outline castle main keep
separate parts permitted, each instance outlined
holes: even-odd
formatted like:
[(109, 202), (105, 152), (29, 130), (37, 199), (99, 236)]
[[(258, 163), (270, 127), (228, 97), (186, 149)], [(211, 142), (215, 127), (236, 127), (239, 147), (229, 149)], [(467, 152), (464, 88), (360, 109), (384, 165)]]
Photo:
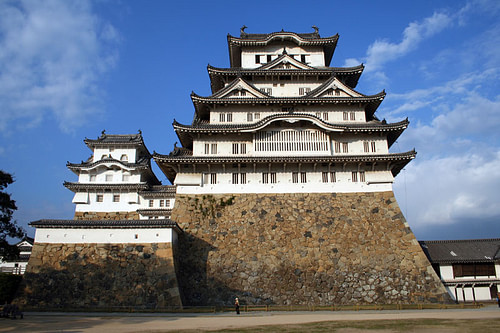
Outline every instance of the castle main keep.
[[(228, 305), (237, 297), (245, 304), (306, 304), (315, 305), (411, 303), (445, 302), (450, 298), (416, 240), (394, 197), (391, 184), (401, 169), (415, 157), (416, 152), (390, 153), (390, 147), (408, 126), (408, 119), (392, 124), (374, 115), (386, 92), (366, 96), (355, 89), (364, 67), (330, 67), (339, 36), (321, 37), (316, 26), (313, 33), (278, 32), (267, 34), (248, 34), (243, 27), (239, 38), (228, 35), (230, 68), (208, 67), (212, 94), (205, 97), (193, 93), (194, 117), (191, 124), (172, 123), (181, 144), (168, 154), (149, 153), (140, 134), (126, 135), (102, 134), (98, 139), (84, 141), (93, 153), (90, 159), (78, 164), (68, 163), (68, 168), (78, 175), (78, 182), (66, 182), (65, 186), (74, 192), (75, 216), (73, 220), (40, 220), (31, 223), (37, 228), (33, 253), (27, 268), (24, 302), (28, 305), (41, 304), (49, 307), (130, 306), (157, 308), (190, 305)], [(151, 170), (151, 157), (173, 185), (162, 185)]]

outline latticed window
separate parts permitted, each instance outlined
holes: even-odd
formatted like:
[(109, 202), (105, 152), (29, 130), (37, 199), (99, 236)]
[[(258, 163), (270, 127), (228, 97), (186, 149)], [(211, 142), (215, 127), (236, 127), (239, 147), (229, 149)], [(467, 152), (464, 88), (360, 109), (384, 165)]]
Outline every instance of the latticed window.
[(216, 184), (217, 182), (217, 174), (215, 173), (211, 173), (210, 176), (210, 183), (212, 184)]
[(115, 194), (114, 196), (113, 194), (113, 202), (119, 202), (120, 200), (120, 196), (119, 194)]
[(211, 154), (217, 154), (217, 145), (218, 144), (215, 143), (211, 144)]
[(241, 143), (240, 146), (240, 150), (241, 154), (246, 154), (246, 145), (245, 143)]
[(357, 172), (353, 171), (352, 174), (352, 182), (358, 182), (358, 177)]
[(246, 173), (241, 173), (240, 176), (240, 183), (242, 184), (246, 184), (247, 180), (246, 182)]
[(323, 114), (323, 118), (326, 122), (328, 119), (328, 112), (324, 112)]
[(253, 114), (251, 113), (247, 113), (247, 121), (253, 121)]
[(209, 154), (210, 152), (210, 146), (208, 143), (204, 145), (204, 152), (205, 154)]
[(350, 120), (354, 121), (355, 119), (355, 112), (350, 112)]
[(377, 142), (373, 141), (371, 143), (371, 150), (372, 152), (376, 152), (376, 143)]
[(322, 181), (323, 183), (327, 183), (328, 181), (328, 172), (322, 172)]
[(105, 178), (106, 182), (110, 182), (113, 181), (113, 175), (109, 174), (105, 175)]
[(149, 200), (148, 205), (148, 207), (153, 207), (154, 205), (154, 200)]
[(366, 153), (370, 152), (370, 145), (368, 141), (364, 141), (363, 144), (365, 154)]
[(340, 90), (338, 89), (335, 90), (335, 95), (338, 96), (340, 96)]
[(348, 112), (343, 112), (343, 120), (345, 121), (349, 120), (349, 116)]
[[(255, 112), (254, 117), (255, 120), (259, 120), (260, 118), (260, 113), (256, 113)], [(271, 89), (270, 87), (269, 89)]]
[(221, 122), (225, 122), (225, 115), (224, 113), (220, 113), (219, 116), (219, 121)]
[(336, 182), (336, 172), (332, 171), (334, 172), (330, 172), (330, 181), (332, 182)]
[(168, 200), (165, 200), (165, 205), (168, 209), (170, 206), (170, 200), (166, 199)]
[(300, 173), (301, 177), (301, 183), (306, 183), (307, 181), (306, 172), (302, 172)]
[(270, 173), (270, 177), (271, 183), (277, 183), (277, 179), (276, 174), (277, 173), (274, 172)]
[(96, 197), (96, 202), (103, 202), (103, 194), (97, 194)]
[(294, 183), (298, 183), (298, 172), (292, 172), (292, 182)]
[(339, 142), (335, 142), (335, 153), (341, 153), (341, 143)]
[(159, 203), (159, 207), (164, 207), (164, 200), (160, 200)]
[(239, 152), (239, 144), (237, 143), (233, 143), (232, 146), (232, 153), (234, 154), (238, 154)]
[(342, 149), (343, 153), (348, 153), (348, 144), (347, 142), (343, 142), (342, 145)]
[(232, 113), (228, 113), (226, 116), (227, 123), (228, 122), (232, 122)]
[(232, 176), (232, 183), (234, 184), (238, 184), (239, 176), (239, 174), (237, 173), (233, 173)]
[(269, 173), (262, 173), (262, 183), (265, 184), (269, 183)]
[(307, 151), (324, 152), (328, 152), (329, 141), (327, 135), (323, 132), (316, 130), (306, 129), (308, 130), (287, 130), (265, 131), (257, 132), (255, 138), (255, 151), (263, 151), (267, 152), (271, 151), (282, 152), (302, 152)]
[(365, 173), (364, 171), (360, 171), (359, 174), (359, 178), (360, 182), (365, 182)]

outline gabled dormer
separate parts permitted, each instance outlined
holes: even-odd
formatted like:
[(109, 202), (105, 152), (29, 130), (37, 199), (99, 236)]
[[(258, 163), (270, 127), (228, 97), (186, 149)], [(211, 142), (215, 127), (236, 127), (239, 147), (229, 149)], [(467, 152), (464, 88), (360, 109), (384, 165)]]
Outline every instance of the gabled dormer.
[(219, 91), (211, 96), (213, 98), (266, 98), (270, 96), (257, 88), (242, 78), (238, 78)]
[(366, 96), (356, 91), (340, 81), (337, 77), (332, 77), (321, 85), (307, 94), (307, 97), (330, 98), (341, 97), (363, 97)]
[(274, 60), (269, 63), (263, 65), (256, 69), (263, 70), (278, 70), (282, 69), (301, 70), (313, 70), (314, 68), (301, 61), (297, 60), (293, 57), (287, 54), (286, 49), (284, 49), (283, 54)]

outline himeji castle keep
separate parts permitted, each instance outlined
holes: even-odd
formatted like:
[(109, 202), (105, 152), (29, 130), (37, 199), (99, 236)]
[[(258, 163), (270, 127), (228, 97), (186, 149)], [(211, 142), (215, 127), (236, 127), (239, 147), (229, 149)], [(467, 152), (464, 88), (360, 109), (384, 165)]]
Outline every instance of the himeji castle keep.
[[(23, 305), (49, 308), (132, 307), (155, 308), (180, 308), (184, 306), (230, 305), (237, 296), (244, 305), (335, 305), (449, 302), (449, 295), (427, 259), (398, 206), (391, 187), (395, 177), (416, 156), (416, 152), (390, 153), (390, 148), (409, 124), (407, 118), (393, 124), (379, 119), (375, 114), (385, 95), (385, 91), (372, 95), (365, 95), (355, 89), (365, 66), (330, 67), (339, 36), (321, 37), (316, 27), (310, 33), (278, 32), (263, 34), (247, 33), (243, 26), (239, 37), (227, 36), (230, 66), (226, 68), (208, 66), (212, 95), (206, 96), (191, 93), (195, 116), (191, 124), (172, 123), (179, 140), (171, 152), (151, 153), (146, 146), (141, 132), (128, 135), (102, 133), (98, 138), (83, 140), (93, 154), (87, 161), (66, 165), (79, 179), (63, 185), (74, 193), (75, 214), (72, 220), (40, 220), (30, 223), (37, 230), (25, 277)], [(161, 184), (151, 169), (152, 158), (172, 185)]]

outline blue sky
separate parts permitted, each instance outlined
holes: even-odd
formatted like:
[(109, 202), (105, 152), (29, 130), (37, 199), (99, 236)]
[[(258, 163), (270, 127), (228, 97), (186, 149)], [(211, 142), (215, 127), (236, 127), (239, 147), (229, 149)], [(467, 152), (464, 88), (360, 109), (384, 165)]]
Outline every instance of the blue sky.
[[(340, 39), (331, 66), (349, 66), (364, 63), (366, 68), (356, 89), (362, 93), (373, 94), (385, 89), (388, 95), (377, 111), (377, 116), (394, 122), (409, 117), (410, 125), (393, 147), (392, 152), (406, 151), (416, 147), (417, 157), (398, 175), (394, 188), (400, 206), (418, 239), (448, 239), (500, 237), (500, 78), (500, 3), (496, 0), (466, 1), (258, 1), (246, 2), (224, 1), (193, 1), (182, 3), (162, 1), (1, 1), (0, 9), (0, 168), (15, 175), (16, 183), (7, 188), (19, 206), (14, 218), (34, 236), (34, 230), (26, 227), (28, 222), (42, 218), (73, 218), (73, 193), (62, 186), (63, 181), (76, 181), (76, 176), (66, 168), (66, 161), (77, 162), (88, 159), (90, 152), (83, 142), (84, 137), (97, 138), (103, 129), (115, 134), (136, 133), (140, 128), (150, 152), (169, 153), (177, 139), (171, 125), (173, 119), (186, 124), (191, 122), (194, 110), (189, 96), (192, 91), (204, 96), (211, 95), (206, 66), (229, 67), (226, 34), (238, 36), (241, 25), (246, 25), (248, 33), (264, 33), (278, 31), (312, 32), (312, 25), (318, 26), (323, 37), (339, 33)], [(156, 175), (167, 184), (166, 180), (156, 167)]]

